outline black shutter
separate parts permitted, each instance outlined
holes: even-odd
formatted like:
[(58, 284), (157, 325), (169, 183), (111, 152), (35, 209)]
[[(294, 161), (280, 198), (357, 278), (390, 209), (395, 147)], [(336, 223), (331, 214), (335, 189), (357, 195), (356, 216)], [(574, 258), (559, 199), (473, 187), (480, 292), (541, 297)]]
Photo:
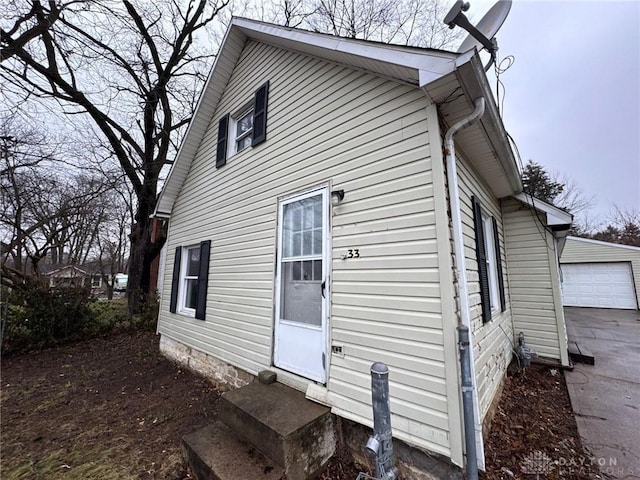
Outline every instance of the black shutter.
[(255, 147), (266, 140), (267, 114), (268, 93), (269, 81), (268, 81), (255, 92), (254, 105), (253, 133), (252, 146)]
[(219, 123), (218, 134), (217, 149), (216, 164), (216, 168), (219, 168), (226, 164), (227, 153), (228, 135), (229, 117), (229, 113), (221, 119)]
[(480, 203), (475, 196), (472, 199), (476, 246), (476, 253), (478, 266), (483, 322), (488, 322), (491, 318), (491, 312), (490, 297), (488, 275), (486, 256), (486, 247), (483, 227), (481, 207)]
[(180, 275), (180, 271), (181, 255), (182, 247), (178, 246), (175, 250), (174, 265), (173, 269), (172, 282), (171, 292), (170, 299), (170, 312), (174, 313), (176, 312)]
[(499, 292), (501, 308), (501, 312), (504, 312), (506, 309), (506, 301), (505, 296), (503, 275), (502, 266), (500, 247), (496, 217), (492, 217), (494, 237), (496, 262)]
[(196, 311), (195, 316), (196, 319), (205, 320), (205, 315), (207, 292), (210, 249), (211, 241), (207, 240), (200, 243), (200, 260), (197, 287)]

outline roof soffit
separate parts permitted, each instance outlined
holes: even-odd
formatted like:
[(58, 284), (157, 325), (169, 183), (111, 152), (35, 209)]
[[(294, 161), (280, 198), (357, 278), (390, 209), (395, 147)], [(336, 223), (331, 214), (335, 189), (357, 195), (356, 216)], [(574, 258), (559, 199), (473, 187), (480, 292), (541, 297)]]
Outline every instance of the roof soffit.
[(498, 110), (496, 105), (479, 57), (476, 52), (460, 56), (456, 71), (425, 87), (426, 94), (437, 104), (445, 124), (449, 127), (473, 112), (475, 99), (485, 97), (485, 112), (479, 121), (458, 132), (455, 137), (456, 147), (469, 161), (498, 198), (510, 196), (522, 190), (519, 170)]

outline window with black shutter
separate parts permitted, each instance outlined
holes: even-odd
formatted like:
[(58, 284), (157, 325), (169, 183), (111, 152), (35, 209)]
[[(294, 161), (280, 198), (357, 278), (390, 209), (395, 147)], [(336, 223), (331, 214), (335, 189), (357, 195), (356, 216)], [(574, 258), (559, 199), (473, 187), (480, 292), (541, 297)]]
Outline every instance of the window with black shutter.
[(227, 152), (228, 131), (229, 123), (229, 119), (230, 117), (228, 113), (219, 121), (218, 134), (217, 146), (216, 163), (216, 168), (219, 168), (226, 164)]
[(170, 312), (185, 314), (203, 320), (205, 319), (206, 301), (208, 281), (208, 274), (210, 250), (210, 240), (202, 242), (198, 245), (176, 247), (172, 280), (172, 285), (170, 301)]
[(219, 168), (225, 165), (228, 158), (250, 147), (255, 147), (266, 141), (267, 133), (267, 112), (269, 83), (268, 81), (255, 91), (253, 99), (234, 112), (226, 115), (219, 120), (216, 162), (216, 167)]
[(504, 286), (504, 282), (502, 266), (500, 245), (499, 238), (497, 222), (494, 216), (492, 218), (494, 237), (494, 246), (496, 261), (496, 269), (498, 286), (500, 302), (500, 311), (503, 312), (506, 310), (506, 300)]
[(491, 320), (493, 312), (505, 312), (506, 306), (503, 275), (501, 261), (501, 253), (496, 219), (484, 211), (478, 198), (472, 196), (472, 202), (476, 247), (476, 259), (477, 259), (483, 322)]
[(269, 83), (268, 81), (260, 87), (255, 93), (254, 102), (254, 110), (253, 133), (252, 146), (255, 147), (266, 140), (267, 128), (267, 111), (268, 95)]

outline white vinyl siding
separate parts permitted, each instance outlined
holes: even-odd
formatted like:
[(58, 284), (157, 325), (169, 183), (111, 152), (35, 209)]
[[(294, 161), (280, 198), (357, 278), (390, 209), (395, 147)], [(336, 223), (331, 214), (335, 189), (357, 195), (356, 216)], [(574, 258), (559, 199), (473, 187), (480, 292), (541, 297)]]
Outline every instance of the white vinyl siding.
[(540, 222), (544, 221), (545, 213), (537, 213), (533, 209), (514, 199), (503, 200), (503, 211), (505, 227), (507, 264), (514, 329), (516, 336), (523, 331), (528, 346), (535, 350), (540, 356), (561, 360), (564, 365), (568, 364), (564, 315), (561, 307), (557, 253), (554, 237)]
[(630, 262), (633, 276), (636, 299), (638, 303), (640, 300), (640, 248), (590, 240), (572, 237), (568, 237), (563, 251), (561, 257), (561, 264), (570, 263), (600, 263), (623, 262)]
[[(461, 210), (469, 292), (469, 301), (471, 313), (471, 332), (473, 337), (474, 356), (481, 421), (487, 412), (500, 386), (511, 358), (511, 342), (513, 338), (507, 268), (506, 269), (502, 216), (500, 204), (463, 156), (458, 156), (458, 170)], [(506, 300), (506, 309), (503, 313), (499, 309), (492, 311), (492, 320), (483, 324), (479, 275), (475, 248), (476, 248), (472, 203), (471, 196), (478, 198), (484, 211), (495, 218), (497, 222), (502, 266)], [(494, 248), (492, 244), (487, 246), (488, 250)]]
[[(427, 99), (422, 91), (357, 71), (254, 42), (248, 42), (227, 86), (175, 204), (170, 221), (167, 265), (173, 265), (173, 247), (202, 238), (212, 238), (206, 323), (170, 314), (165, 300), (161, 307), (159, 332), (253, 373), (271, 366), (273, 317), (276, 225), (278, 198), (310, 187), (331, 184), (331, 189), (344, 189), (345, 199), (331, 210), (332, 244), (329, 335), (332, 344), (342, 346), (342, 355), (330, 355), (328, 389), (334, 412), (357, 421), (371, 423), (370, 388), (370, 365), (377, 360), (389, 364), (394, 433), (403, 440), (446, 456), (450, 453), (446, 382), (445, 373), (437, 246), (435, 234), (433, 192), (426, 115)], [(239, 107), (268, 79), (270, 83), (268, 111), (268, 138), (265, 143), (229, 158), (224, 168), (214, 169), (218, 120)], [(166, 269), (163, 300), (169, 298), (171, 268)], [(359, 249), (359, 258), (341, 258), (352, 248)]]

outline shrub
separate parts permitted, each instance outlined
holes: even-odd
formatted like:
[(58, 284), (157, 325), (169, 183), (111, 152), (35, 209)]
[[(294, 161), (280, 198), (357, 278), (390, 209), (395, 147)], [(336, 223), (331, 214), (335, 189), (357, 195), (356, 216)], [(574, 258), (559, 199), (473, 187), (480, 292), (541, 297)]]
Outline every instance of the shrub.
[(149, 294), (145, 299), (140, 312), (132, 317), (132, 328), (142, 330), (153, 331), (156, 327), (159, 310), (159, 300), (157, 294)]
[(51, 289), (33, 284), (24, 290), (8, 292), (4, 292), (3, 298), (8, 304), (3, 320), (2, 351), (28, 350), (48, 347), (80, 339), (92, 330), (95, 317), (89, 306), (91, 301), (90, 290), (86, 288), (70, 287)]
[(90, 307), (95, 317), (94, 327), (96, 335), (102, 335), (127, 328), (129, 323), (129, 318), (127, 304), (124, 299), (118, 298), (111, 300), (98, 300), (91, 303)]
[(2, 292), (2, 336), (0, 336), (2, 353), (17, 352), (41, 349), (119, 332), (142, 330), (154, 330), (158, 314), (158, 301), (155, 295), (149, 296), (143, 305), (141, 313), (130, 317), (125, 299), (99, 300), (91, 298), (90, 290), (85, 288), (61, 288), (51, 289), (41, 286), (30, 285), (25, 290), (9, 292), (5, 287)]

